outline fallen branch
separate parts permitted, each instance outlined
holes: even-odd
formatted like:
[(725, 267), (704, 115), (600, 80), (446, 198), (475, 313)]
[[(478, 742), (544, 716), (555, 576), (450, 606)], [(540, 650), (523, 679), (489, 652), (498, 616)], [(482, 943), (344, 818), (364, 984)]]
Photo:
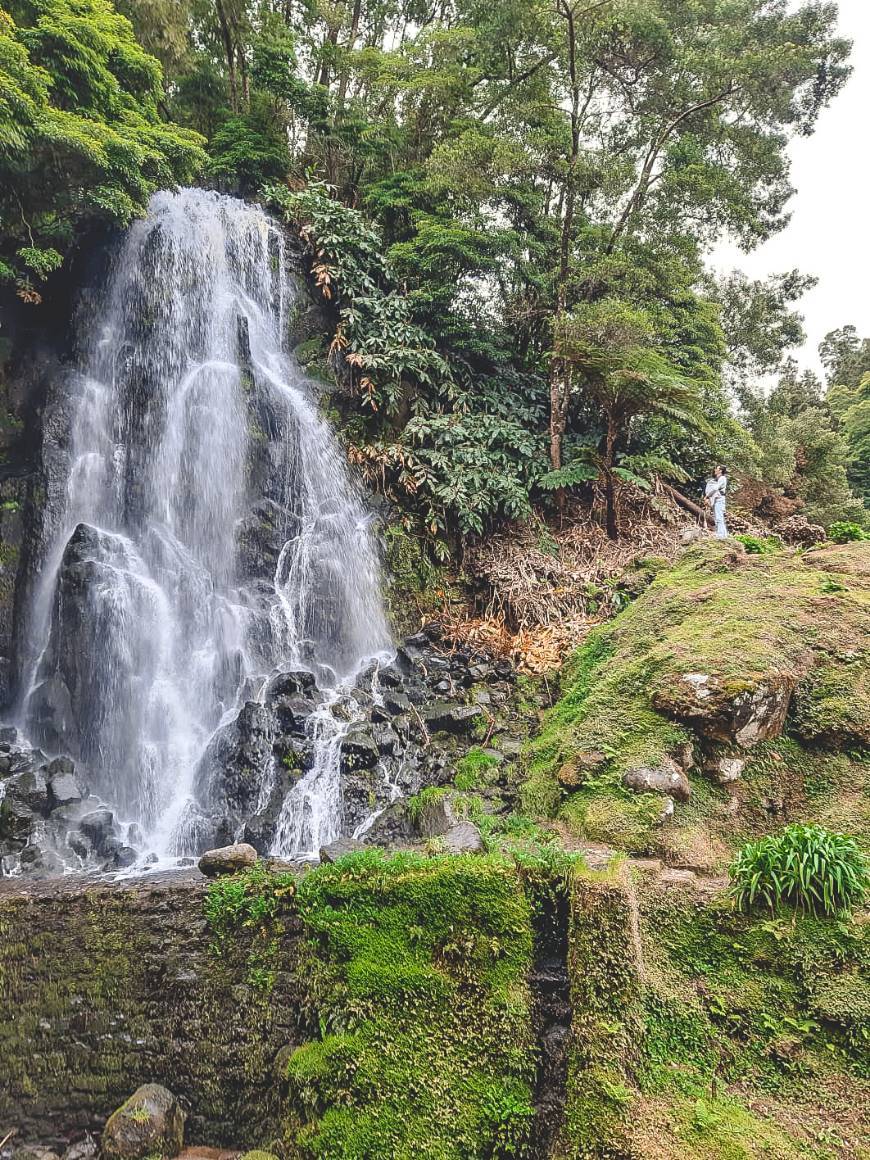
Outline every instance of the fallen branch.
[(701, 519), (707, 524), (712, 526), (714, 521), (711, 513), (700, 505), (689, 499), (671, 485), (660, 480), (660, 486), (663, 492), (676, 502), (680, 507)]

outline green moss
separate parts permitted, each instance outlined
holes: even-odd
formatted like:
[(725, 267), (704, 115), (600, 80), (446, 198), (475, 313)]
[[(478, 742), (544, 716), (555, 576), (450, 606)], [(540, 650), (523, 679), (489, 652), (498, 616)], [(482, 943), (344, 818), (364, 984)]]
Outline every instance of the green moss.
[(417, 631), (422, 623), (438, 614), (453, 597), (452, 582), (445, 569), (432, 561), (426, 542), (413, 534), (400, 524), (390, 524), (383, 530), (387, 581), (386, 598), (391, 620), (398, 635), (405, 635)]
[[(626, 1118), (631, 1124), (631, 1149), (615, 1154), (671, 1160), (684, 1158), (829, 1157), (852, 1155), (844, 1141), (853, 1135), (849, 1108), (862, 1105), (867, 1071), (867, 971), (870, 966), (870, 945), (865, 924), (805, 918), (761, 920), (741, 916), (719, 901), (707, 905), (690, 891), (648, 886), (639, 898), (638, 926), (643, 954), (639, 958), (642, 981), (635, 998), (636, 1052), (630, 1074), (636, 1086)], [(826, 1084), (837, 1094), (833, 1107), (823, 1104)], [(617, 946), (618, 934), (611, 932), (607, 940)]]
[(593, 632), (566, 668), (561, 699), (545, 716), (540, 733), (526, 749), (527, 777), (520, 796), (527, 811), (552, 816), (572, 786), (616, 789), (625, 770), (636, 765), (654, 765), (689, 739), (686, 731), (650, 708), (647, 691), (652, 677), (651, 663), (645, 655), (619, 657), (612, 625)]
[[(659, 891), (641, 900), (648, 972), (655, 983), (645, 997), (646, 1025), (640, 1074), (642, 1088), (647, 1094), (675, 1090), (691, 1095), (709, 1091), (714, 1074), (720, 1082), (752, 1083), (772, 1093), (798, 1089), (808, 1073), (835, 1064), (856, 1077), (867, 1072), (866, 1029), (870, 940), (862, 923), (796, 917), (763, 920), (738, 915), (722, 904), (704, 906), (678, 892)], [(854, 1010), (855, 1023), (839, 1018)]]
[(594, 880), (575, 870), (571, 884), (568, 961), (573, 1014), (569, 1047), (564, 1122), (553, 1153), (556, 1160), (583, 1160), (599, 1157), (626, 1158), (630, 1157), (630, 1112), (634, 1094), (631, 1078), (636, 1039), (639, 1033), (639, 996), (637, 968), (629, 900), (624, 884), (618, 879)]
[[(627, 851), (655, 851), (678, 862), (707, 869), (723, 866), (732, 850), (756, 824), (769, 827), (778, 794), (760, 792), (760, 782), (788, 779), (788, 804), (801, 811), (808, 803), (802, 775), (817, 779), (823, 762), (834, 762), (830, 780), (836, 791), (821, 806), (859, 814), (858, 822), (844, 828), (867, 835), (870, 804), (857, 752), (851, 764), (802, 749), (800, 742), (864, 750), (870, 741), (870, 654), (862, 645), (870, 633), (870, 546), (853, 544), (798, 555), (789, 551), (746, 557), (727, 545), (710, 542), (686, 552), (674, 568), (659, 570), (646, 590), (612, 622), (592, 632), (564, 670), (560, 700), (544, 716), (540, 733), (525, 749), (521, 806), (530, 816), (562, 818), (579, 838), (609, 842)], [(797, 687), (792, 718), (786, 725), (796, 736), (781, 743), (788, 751), (777, 772), (764, 744), (752, 753), (745, 777), (751, 792), (731, 787), (746, 810), (727, 811), (727, 795), (696, 774), (692, 779), (693, 801), (678, 807), (674, 821), (660, 829), (654, 802), (636, 799), (621, 790), (622, 775), (631, 767), (658, 765), (669, 756), (680, 757), (690, 741), (700, 753), (690, 722), (706, 733), (706, 745), (726, 734), (731, 702), (759, 687)], [(685, 673), (706, 673), (716, 692), (702, 710), (681, 678)], [(823, 580), (845, 578), (844, 591), (822, 593)]]
[(406, 854), (388, 858), (375, 851), (353, 855), (310, 873), (299, 886), (298, 908), (312, 944), (311, 968), (323, 1038), (294, 1052), (286, 1069), (298, 1118), (289, 1125), (304, 1156), (319, 1157), (425, 1156), (451, 1158), (498, 1154), (499, 1141), (514, 1140), (514, 1155), (525, 1155), (531, 1130), (534, 1058), (526, 977), (532, 957), (530, 910), (513, 871), (503, 862), (491, 859), (425, 858)]
[(471, 748), (465, 756), (457, 762), (454, 783), (457, 789), (464, 792), (482, 788), (487, 780), (487, 776), (490, 772), (498, 767), (498, 760), (477, 746)]
[(858, 652), (824, 665), (807, 678), (797, 692), (792, 718), (792, 729), (800, 737), (810, 742), (847, 748), (853, 746), (870, 747), (870, 670), (865, 652)]

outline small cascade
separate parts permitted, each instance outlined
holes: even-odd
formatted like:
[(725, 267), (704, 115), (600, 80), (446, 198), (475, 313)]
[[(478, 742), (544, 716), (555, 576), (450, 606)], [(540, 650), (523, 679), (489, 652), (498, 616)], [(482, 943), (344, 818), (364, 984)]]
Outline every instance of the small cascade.
[[(284, 856), (311, 856), (337, 833), (340, 814), (339, 750), (348, 715), (335, 712), (363, 667), (390, 654), (390, 638), (381, 604), (379, 564), (368, 518), (330, 427), (320, 415), (312, 390), (283, 340), (295, 290), (287, 275), (282, 234), (259, 208), (211, 192), (191, 189), (155, 194), (147, 217), (131, 227), (115, 258), (106, 287), (80, 327), (81, 364), (58, 388), (46, 411), (43, 463), (47, 484), (33, 585), (22, 631), (18, 725), (34, 746), (75, 757), (89, 789), (159, 859), (195, 854), (212, 835), (214, 778), (204, 772), (203, 756), (241, 715), (263, 703), (277, 674), (302, 671), (312, 674), (320, 701), (309, 724), (312, 761), (283, 804), (273, 847)], [(251, 800), (264, 801), (275, 788), (274, 756), (265, 752)]]

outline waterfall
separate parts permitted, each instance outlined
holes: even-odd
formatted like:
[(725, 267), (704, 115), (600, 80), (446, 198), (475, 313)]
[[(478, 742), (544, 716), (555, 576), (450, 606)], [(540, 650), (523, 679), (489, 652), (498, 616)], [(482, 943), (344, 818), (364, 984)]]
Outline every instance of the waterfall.
[[(89, 789), (142, 834), (142, 847), (165, 857), (198, 852), (207, 788), (196, 772), (210, 742), (277, 673), (303, 669), (313, 673), (323, 702), (310, 723), (313, 765), (284, 801), (275, 849), (286, 855), (310, 855), (338, 833), (340, 739), (347, 724), (332, 711), (363, 666), (391, 649), (380, 597), (379, 563), (365, 512), (330, 427), (319, 414), (310, 385), (283, 342), (293, 298), (280, 231), (259, 208), (211, 192), (187, 189), (153, 196), (146, 219), (134, 224), (120, 246), (103, 291), (81, 322), (81, 366), (65, 380), (46, 424), (46, 495), (38, 575), (30, 595), (21, 650), (20, 728), (50, 752), (71, 752), (85, 768)], [(265, 793), (272, 770), (257, 771)]]

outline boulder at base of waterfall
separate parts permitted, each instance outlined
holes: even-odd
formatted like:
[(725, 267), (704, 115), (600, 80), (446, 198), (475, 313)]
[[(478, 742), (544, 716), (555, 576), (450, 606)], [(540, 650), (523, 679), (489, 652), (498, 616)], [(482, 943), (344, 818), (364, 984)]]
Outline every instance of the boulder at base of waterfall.
[(48, 789), (51, 808), (73, 804), (82, 800), (83, 794), (72, 771), (62, 771), (51, 777), (48, 783)]
[(421, 795), (421, 804), (414, 817), (414, 827), (420, 838), (427, 839), (442, 836), (458, 825), (460, 820), (456, 815), (453, 808), (453, 796), (449, 792)]
[(660, 765), (654, 768), (642, 767), (633, 768), (626, 771), (622, 780), (625, 787), (637, 793), (647, 793), (652, 792), (666, 794), (679, 801), (687, 801), (691, 795), (691, 787), (685, 772), (672, 760), (664, 759)]
[(478, 720), (483, 716), (479, 706), (458, 704), (442, 701), (436, 701), (424, 711), (423, 718), (428, 729), (432, 732), (444, 732), (462, 735), (471, 733)]
[(35, 769), (15, 774), (6, 781), (6, 795), (37, 813), (46, 814), (48, 807), (48, 790), (44, 774), (41, 770)]
[(253, 846), (246, 843), (238, 843), (206, 851), (199, 860), (198, 865), (201, 872), (208, 877), (214, 877), (235, 873), (254, 865), (258, 859), (257, 851)]
[(351, 838), (341, 838), (320, 848), (319, 855), (321, 862), (327, 864), (334, 863), (344, 856), (366, 848), (364, 843)]
[(87, 813), (79, 823), (79, 829), (89, 840), (99, 855), (110, 853), (113, 839), (114, 818), (110, 810), (103, 808)]
[(374, 820), (363, 836), (367, 844), (383, 847), (402, 846), (414, 842), (417, 835), (404, 801), (400, 800), (387, 806)]
[(160, 1085), (150, 1083), (141, 1086), (108, 1120), (102, 1135), (101, 1150), (104, 1160), (143, 1160), (147, 1157), (175, 1158), (183, 1148), (185, 1114), (172, 1093)]
[(448, 854), (458, 855), (463, 854), (480, 854), (485, 852), (485, 847), (479, 830), (472, 822), (464, 821), (453, 826), (445, 833), (441, 839), (443, 851)]

